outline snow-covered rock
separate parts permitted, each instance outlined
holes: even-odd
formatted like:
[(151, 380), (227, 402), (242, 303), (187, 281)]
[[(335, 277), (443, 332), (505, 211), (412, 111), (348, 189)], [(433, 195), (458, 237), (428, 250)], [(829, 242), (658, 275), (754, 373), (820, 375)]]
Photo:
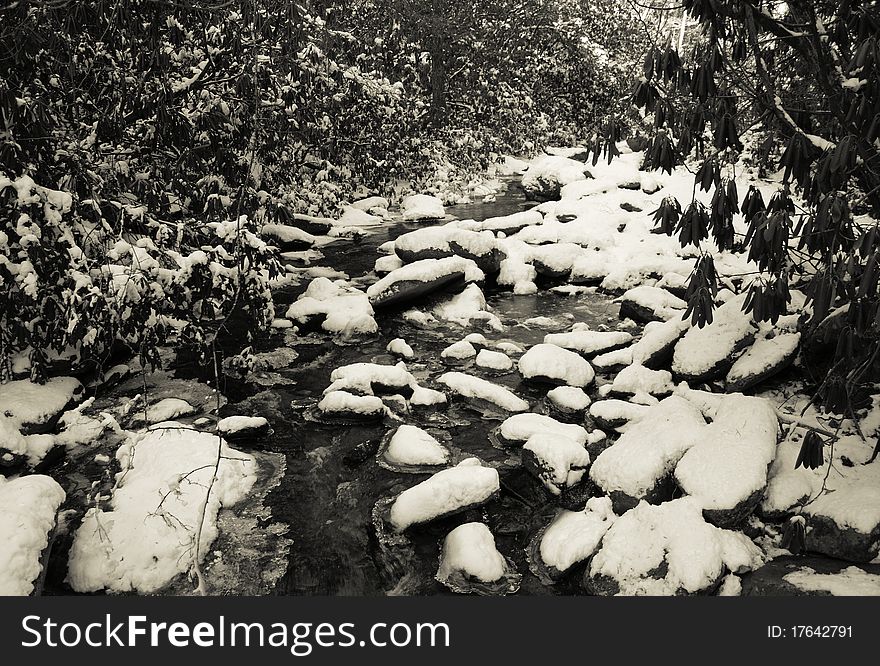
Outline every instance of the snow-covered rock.
[(588, 362), (578, 354), (552, 344), (541, 343), (532, 347), (520, 358), (518, 366), (520, 372), (525, 379), (579, 387), (589, 386), (595, 378), (595, 372)]
[(650, 502), (659, 502), (669, 498), (672, 489), (671, 475), (682, 456), (701, 440), (705, 422), (700, 410), (686, 400), (678, 396), (670, 396), (659, 403), (647, 408), (638, 420), (630, 423), (623, 435), (612, 445), (600, 453), (590, 469), (590, 478), (612, 498), (616, 510), (633, 507), (644, 499)]
[(686, 494), (696, 497), (703, 507), (707, 520), (722, 527), (732, 527), (747, 518), (760, 502), (766, 485), (768, 469), (775, 457), (777, 447), (778, 419), (775, 409), (768, 400), (731, 394), (721, 401), (711, 424), (706, 426), (699, 441), (683, 455), (675, 470), (676, 482)]
[(712, 379), (726, 372), (733, 364), (737, 356), (752, 340), (757, 329), (750, 315), (742, 312), (742, 306), (746, 295), (740, 295), (730, 299), (715, 310), (712, 323), (701, 328), (691, 327), (676, 345), (674, 350), (672, 368), (673, 373), (687, 381), (698, 382)]
[(387, 307), (400, 305), (419, 298), (425, 295), (458, 283), (482, 281), (484, 274), (473, 261), (456, 256), (438, 259), (427, 259), (408, 264), (392, 271), (367, 289), (367, 295), (374, 307)]
[[(99, 591), (153, 593), (168, 585), (177, 576), (191, 571), (195, 551), (193, 547), (199, 519), (205, 506), (198, 553), (203, 558), (218, 535), (217, 517), (221, 508), (232, 506), (247, 495), (256, 480), (256, 462), (252, 456), (230, 448), (213, 434), (197, 431), (174, 422), (155, 425), (147, 432), (126, 442), (118, 450), (116, 456), (123, 471), (118, 474), (112, 495), (112, 508), (90, 508), (77, 531), (70, 552), (67, 581), (78, 593)], [(217, 476), (207, 493), (216, 466)]]
[[(196, 410), (191, 404), (184, 399), (171, 397), (162, 399), (146, 408), (146, 423), (150, 425), (166, 421), (174, 420), (184, 416), (194, 414)], [(144, 412), (134, 414), (140, 419), (144, 419)]]
[(410, 395), (416, 383), (415, 379), (402, 361), (394, 365), (388, 365), (366, 362), (355, 363), (339, 367), (332, 371), (330, 377), (331, 383), (324, 391), (325, 395), (334, 391), (345, 390), (367, 395), (382, 394), (400, 394), (406, 396)]
[(666, 321), (676, 317), (680, 318), (686, 307), (686, 302), (663, 288), (644, 285), (627, 290), (620, 298), (620, 319), (629, 318), (642, 323), (653, 321)]
[(222, 419), (217, 423), (217, 430), (226, 440), (231, 441), (239, 439), (252, 438), (256, 438), (264, 436), (270, 429), (269, 421), (265, 417), (255, 416), (230, 416)]
[(481, 378), (459, 372), (447, 372), (437, 380), (454, 392), (464, 397), (484, 401), (510, 412), (523, 412), (528, 410), (529, 406), (528, 402), (520, 398), (508, 389)]
[(573, 566), (590, 558), (596, 551), (604, 536), (616, 519), (610, 499), (606, 497), (595, 497), (588, 500), (585, 509), (581, 511), (560, 510), (545, 529), (540, 532), (530, 552), (530, 565), (534, 573), (542, 579), (545, 572), (551, 581), (558, 578)]
[(539, 480), (554, 495), (558, 495), (582, 480), (590, 463), (590, 457), (583, 444), (555, 433), (540, 432), (531, 436), (524, 445), (522, 457), (523, 466)]
[(488, 311), (485, 297), (481, 289), (475, 284), (468, 284), (463, 291), (443, 301), (434, 307), (431, 312), (435, 318), (463, 326), (481, 324), (493, 330), (503, 330), (503, 325), (497, 316)]
[(313, 279), (304, 293), (287, 310), (285, 317), (303, 326), (317, 321), (323, 330), (342, 337), (373, 334), (378, 331), (378, 326), (373, 316), (373, 309), (366, 295), (343, 281), (332, 281), (324, 276)]
[(528, 198), (538, 200), (551, 200), (560, 198), (561, 188), (570, 183), (585, 179), (586, 168), (583, 163), (565, 157), (546, 155), (538, 158), (531, 163), (522, 178), (522, 186)]
[(577, 417), (582, 416), (591, 404), (591, 398), (579, 387), (561, 386), (555, 388), (548, 392), (547, 396), (547, 400), (552, 410), (568, 417)]
[(586, 443), (589, 435), (586, 429), (580, 425), (574, 424), (562, 423), (546, 415), (531, 413), (522, 413), (508, 417), (499, 427), (497, 432), (500, 442), (507, 446), (521, 446), (535, 434), (544, 434), (557, 436), (572, 440), (582, 445)]
[(695, 498), (685, 497), (655, 506), (643, 502), (616, 520), (605, 535), (584, 579), (584, 585), (590, 593), (602, 595), (661, 595), (698, 594), (712, 591), (728, 572), (741, 573), (757, 568), (765, 561), (761, 550), (743, 534), (715, 527), (704, 520), (700, 503)]
[(386, 350), (393, 355), (406, 359), (410, 359), (414, 356), (414, 352), (411, 346), (402, 338), (395, 338), (387, 345)]
[(501, 553), (497, 550), (494, 537), (488, 527), (484, 523), (470, 522), (458, 526), (447, 535), (443, 542), (439, 567), (436, 576), (437, 580), (454, 591), (462, 593), (493, 594), (505, 594), (515, 592), (518, 588), (521, 577)]
[(477, 355), (475, 364), (479, 367), (498, 372), (506, 372), (512, 370), (513, 366), (513, 361), (504, 353), (486, 349), (482, 349)]
[(620, 395), (631, 396), (639, 394), (648, 394), (656, 396), (665, 396), (671, 394), (675, 388), (671, 373), (665, 370), (653, 370), (637, 364), (632, 364), (619, 372), (615, 377), (612, 384), (612, 392)]
[(443, 359), (456, 362), (464, 361), (473, 358), (477, 355), (477, 351), (471, 343), (465, 340), (461, 340), (450, 345), (443, 349), (440, 354)]
[(24, 430), (37, 430), (54, 422), (71, 404), (83, 395), (83, 385), (74, 377), (52, 377), (43, 384), (37, 384), (27, 380), (15, 380), (0, 384), (0, 404), (4, 414)]
[(399, 426), (389, 438), (387, 446), (381, 454), (381, 459), (394, 468), (405, 467), (414, 467), (446, 465), (450, 459), (450, 451), (429, 433), (416, 426), (404, 424)]
[(646, 324), (641, 337), (631, 348), (632, 362), (640, 364), (656, 370), (670, 361), (676, 344), (690, 326), (689, 320), (683, 320), (678, 317), (673, 317), (669, 320), (664, 322), (653, 321)]
[(589, 414), (602, 429), (614, 429), (623, 426), (632, 421), (640, 419), (648, 411), (648, 406), (633, 403), (621, 400), (609, 399), (593, 402), (589, 408)]
[(740, 392), (759, 384), (768, 378), (776, 374), (791, 364), (797, 355), (801, 336), (797, 331), (790, 333), (782, 333), (757, 339), (747, 351), (734, 362), (725, 379), (725, 390), (729, 392)]
[(372, 420), (382, 418), (386, 412), (386, 408), (381, 398), (370, 395), (364, 396), (356, 395), (344, 390), (334, 390), (324, 395), (317, 405), (319, 411), (326, 417), (344, 420)]
[(565, 333), (556, 333), (545, 335), (544, 343), (556, 345), (579, 353), (585, 356), (590, 357), (623, 347), (632, 341), (632, 336), (629, 332), (617, 331), (601, 331), (578, 330)]
[(266, 224), (261, 228), (260, 235), (275, 245), (282, 251), (294, 251), (308, 249), (314, 245), (317, 239), (313, 235), (298, 227), (279, 224)]
[(424, 481), (402, 492), (394, 501), (390, 508), (389, 521), (395, 531), (400, 532), (412, 526), (457, 513), (488, 502), (500, 491), (500, 483), (498, 473), (494, 468), (483, 466), (477, 458), (468, 458), (454, 467), (439, 471)]
[(432, 195), (416, 194), (404, 198), (401, 204), (401, 212), (404, 219), (412, 221), (419, 221), (441, 219), (446, 215), (442, 200)]
[(32, 594), (42, 571), (42, 556), (50, 541), (50, 536), (56, 525), (56, 514), (65, 497), (65, 492), (57, 482), (47, 476), (31, 475), (9, 480), (0, 474), (0, 576), (0, 596), (24, 596)]

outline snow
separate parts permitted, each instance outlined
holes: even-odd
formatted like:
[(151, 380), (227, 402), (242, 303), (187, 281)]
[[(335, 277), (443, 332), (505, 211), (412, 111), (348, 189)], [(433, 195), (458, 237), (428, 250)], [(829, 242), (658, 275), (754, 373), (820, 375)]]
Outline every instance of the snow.
[(533, 454), (539, 468), (537, 475), (539, 479), (552, 494), (557, 495), (566, 488), (576, 484), (582, 479), (590, 462), (590, 457), (583, 444), (556, 433), (538, 432), (530, 437), (523, 447), (523, 451)]
[(321, 325), (323, 330), (344, 337), (378, 332), (378, 326), (373, 316), (373, 309), (366, 295), (343, 281), (332, 281), (325, 277), (318, 277), (311, 281), (305, 292), (288, 309), (285, 317), (301, 324), (305, 323), (312, 317), (322, 314), (325, 318)]
[(403, 261), (396, 255), (387, 255), (378, 258), (374, 264), (374, 271), (378, 274), (386, 274), (398, 269), (404, 265)]
[(413, 387), (412, 395), (409, 401), (411, 406), (431, 406), (445, 404), (447, 401), (445, 394), (436, 390), (420, 386)]
[(572, 440), (582, 445), (587, 441), (588, 435), (587, 430), (580, 425), (563, 423), (546, 415), (531, 413), (523, 413), (508, 417), (500, 426), (499, 433), (508, 442), (524, 443), (534, 435), (540, 433), (562, 437)]
[(608, 497), (595, 497), (588, 500), (584, 511), (560, 511), (545, 530), (540, 543), (540, 556), (544, 564), (551, 566), (562, 572), (567, 570), (572, 566), (589, 558), (596, 552), (603, 537), (617, 518), (612, 510), (611, 501)]
[(35, 425), (43, 425), (58, 414), (82, 392), (82, 384), (74, 377), (53, 377), (42, 385), (33, 383), (29, 380), (15, 380), (0, 385), (0, 402), (4, 414), (20, 426)]
[(477, 354), (476, 350), (472, 344), (464, 339), (448, 346), (441, 351), (441, 358), (455, 360), (463, 360), (475, 357)]
[(317, 405), (319, 410), (324, 414), (345, 413), (358, 414), (367, 417), (377, 416), (385, 412), (385, 407), (380, 397), (372, 396), (359, 396), (343, 390), (336, 390), (324, 395)]
[(442, 200), (435, 196), (420, 194), (408, 196), (402, 200), (401, 207), (402, 215), (405, 220), (417, 221), (439, 219), (445, 217), (445, 211)]
[(632, 359), (633, 363), (643, 364), (653, 356), (679, 339), (685, 330), (689, 328), (689, 322), (673, 316), (670, 320), (663, 322), (650, 322), (645, 326), (641, 338), (631, 347)]
[(672, 393), (675, 387), (671, 373), (665, 370), (652, 370), (636, 363), (623, 369), (615, 376), (612, 387), (614, 393), (634, 395), (641, 393), (647, 393), (653, 395), (664, 395)]
[(280, 224), (266, 224), (262, 226), (260, 233), (263, 236), (267, 236), (272, 240), (276, 240), (283, 245), (289, 245), (295, 243), (299, 243), (308, 246), (314, 245), (316, 241), (316, 237), (297, 227)]
[(716, 596), (734, 597), (741, 596), (742, 588), (741, 578), (734, 574), (728, 574), (723, 579)]
[(504, 216), (491, 217), (479, 222), (475, 221), (470, 221), (459, 223), (460, 226), (476, 231), (481, 231), (486, 230), (495, 232), (502, 231), (516, 231), (526, 226), (539, 225), (544, 221), (544, 216), (535, 208), (523, 211)]
[(532, 347), (520, 358), (518, 368), (525, 379), (544, 378), (571, 386), (584, 387), (592, 383), (595, 377), (595, 373), (589, 362), (576, 353), (551, 344), (542, 343)]
[(821, 574), (809, 567), (801, 567), (796, 571), (784, 575), (783, 580), (804, 591), (811, 592), (825, 592), (835, 596), (880, 596), (880, 575), (868, 573), (856, 566), (850, 566), (837, 573), (829, 574)]
[(591, 400), (587, 394), (580, 388), (567, 386), (562, 386), (555, 388), (548, 392), (547, 397), (551, 404), (560, 409), (572, 412), (578, 412), (586, 410), (591, 405)]
[(426, 522), (486, 502), (501, 490), (498, 472), (493, 468), (483, 466), (477, 458), (468, 458), (454, 467), (439, 471), (424, 481), (402, 492), (391, 506), (389, 519), (391, 524), (396, 531), (400, 532), (413, 525)]
[(661, 320), (667, 320), (677, 317), (681, 317), (682, 312), (687, 306), (686, 302), (664, 289), (657, 287), (643, 285), (627, 290), (620, 298), (621, 302), (630, 302), (648, 310)]
[(34, 591), (34, 583), (41, 574), (41, 554), (49, 542), (49, 534), (56, 525), (56, 514), (65, 497), (65, 492), (59, 484), (48, 476), (40, 475), (31, 475), (9, 480), (0, 474), (0, 535), (4, 537), (0, 541), (0, 596), (26, 596)]
[(729, 359), (749, 336), (753, 334), (757, 329), (750, 316), (742, 312), (742, 307), (745, 297), (744, 293), (729, 300), (715, 310), (712, 323), (700, 328), (694, 327), (689, 329), (675, 347), (672, 366), (673, 372), (680, 375), (696, 377), (709, 373)]
[(179, 398), (165, 398), (152, 405), (148, 406), (146, 410), (146, 423), (153, 424), (173, 420), (183, 416), (191, 415), (195, 412), (195, 408), (187, 401)]
[(387, 345), (386, 350), (393, 355), (408, 359), (412, 358), (414, 356), (414, 352), (411, 346), (402, 338), (395, 338)]
[(699, 441), (683, 455), (675, 470), (676, 481), (686, 494), (697, 497), (705, 509), (718, 510), (732, 509), (755, 493), (762, 491), (767, 483), (767, 471), (775, 456), (777, 447), (778, 418), (772, 405), (767, 399), (730, 394), (722, 399), (712, 423), (705, 428)]
[(432, 313), (437, 318), (463, 326), (467, 326), (474, 320), (482, 321), (495, 330), (501, 330), (503, 326), (497, 316), (487, 311), (487, 304), (482, 290), (476, 284), (470, 284), (462, 292), (439, 304), (433, 308)]
[(415, 380), (412, 374), (407, 370), (407, 366), (402, 361), (395, 365), (385, 365), (367, 362), (360, 362), (338, 367), (330, 373), (331, 384), (324, 390), (325, 395), (336, 390), (352, 391), (367, 395), (372, 395), (376, 386), (401, 389), (415, 385)]
[[(682, 456), (702, 439), (705, 422), (699, 410), (686, 400), (678, 396), (670, 396), (657, 404), (647, 408), (638, 420), (630, 423), (626, 431), (615, 443), (600, 453), (591, 467), (590, 478), (606, 492), (621, 491), (632, 498), (643, 498), (661, 479), (672, 472)], [(594, 403), (591, 410), (600, 403)]]
[(546, 155), (533, 160), (525, 172), (522, 179), (522, 186), (527, 192), (532, 191), (542, 192), (548, 189), (557, 190), (562, 186), (585, 179), (586, 164), (561, 156)]
[[(248, 494), (256, 480), (256, 463), (253, 457), (231, 448), (216, 435), (197, 431), (175, 422), (155, 425), (147, 432), (129, 439), (115, 453), (123, 471), (117, 475), (110, 508), (89, 508), (76, 534), (70, 552), (67, 580), (76, 592), (99, 591), (153, 593), (167, 585), (178, 575), (190, 572), (195, 553), (194, 542), (203, 504), (207, 501), (198, 552), (203, 558), (218, 535), (217, 518), (221, 508), (232, 506)], [(220, 453), (216, 479), (208, 495), (208, 488)]]
[(629, 332), (613, 331), (600, 331), (579, 330), (566, 333), (549, 334), (545, 336), (544, 343), (556, 345), (577, 352), (586, 356), (593, 356), (627, 344), (631, 341), (633, 336)]
[(249, 430), (258, 430), (266, 428), (270, 425), (268, 421), (265, 417), (231, 416), (220, 420), (217, 425), (217, 431), (226, 436), (232, 435)]
[(592, 358), (591, 363), (596, 370), (604, 371), (619, 366), (624, 366), (629, 365), (633, 362), (632, 355), (632, 347), (626, 347), (624, 348), (608, 352), (596, 356)]
[(483, 582), (493, 582), (503, 577), (506, 570), (506, 560), (496, 547), (494, 537), (485, 523), (471, 522), (460, 525), (448, 533), (443, 543), (439, 568), (437, 574), (438, 580), (444, 580), (457, 571)]
[(399, 426), (389, 441), (388, 447), (384, 454), (384, 458), (391, 463), (409, 465), (439, 465), (446, 464), (449, 460), (450, 455), (448, 450), (429, 433), (415, 426), (403, 424)]
[(513, 369), (513, 362), (506, 354), (486, 349), (482, 349), (477, 355), (475, 364), (479, 367), (502, 372)]
[(347, 206), (343, 208), (343, 213), (340, 218), (334, 224), (335, 229), (358, 227), (368, 227), (383, 225), (383, 219), (379, 216), (371, 214), (359, 208), (351, 206)]
[(485, 276), (473, 261), (456, 256), (437, 259), (423, 259), (394, 270), (369, 287), (366, 294), (372, 302), (399, 283), (412, 281), (417, 282), (432, 282), (454, 274), (463, 274), (466, 282), (473, 282), (482, 280)]
[(507, 411), (514, 412), (523, 412), (528, 410), (529, 404), (506, 388), (493, 383), (487, 380), (463, 373), (457, 372), (447, 372), (437, 380), (451, 390), (465, 397), (483, 400), (491, 403)]
[(598, 420), (609, 423), (621, 422), (628, 422), (640, 419), (646, 413), (648, 408), (646, 406), (620, 400), (612, 399), (608, 400), (601, 400), (591, 404), (589, 410), (590, 415)]
[[(711, 588), (727, 570), (738, 574), (755, 568), (763, 562), (762, 552), (742, 534), (721, 529), (706, 523), (702, 516), (702, 507), (695, 498), (685, 497), (655, 506), (643, 502), (616, 520), (606, 534), (590, 566), (590, 574), (610, 577), (616, 582), (622, 595), (674, 595), (682, 592), (694, 594)], [(668, 568), (661, 579), (654, 574), (664, 563)]]
[(758, 376), (795, 354), (800, 342), (801, 333), (782, 333), (771, 337), (764, 337), (759, 339), (740, 357), (735, 362), (728, 373), (726, 379), (726, 384), (736, 384), (745, 380), (750, 377)]

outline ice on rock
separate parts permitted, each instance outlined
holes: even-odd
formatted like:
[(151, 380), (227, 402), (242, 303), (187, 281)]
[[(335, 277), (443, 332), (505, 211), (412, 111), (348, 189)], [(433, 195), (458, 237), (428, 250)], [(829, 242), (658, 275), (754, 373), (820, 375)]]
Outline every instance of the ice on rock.
[(690, 328), (676, 345), (673, 357), (672, 372), (686, 379), (703, 381), (717, 376), (733, 363), (737, 353), (751, 341), (757, 328), (750, 315), (742, 312), (745, 294), (732, 298), (715, 310), (712, 323), (700, 328)]
[[(217, 517), (221, 508), (232, 506), (247, 495), (257, 478), (256, 462), (252, 456), (229, 447), (214, 434), (196, 431), (176, 422), (154, 425), (148, 432), (129, 440), (115, 454), (123, 471), (118, 474), (112, 496), (112, 509), (92, 508), (87, 511), (74, 539), (70, 554), (67, 580), (76, 592), (99, 591), (153, 593), (167, 585), (177, 576), (191, 570), (194, 552), (193, 542), (203, 507), (207, 501), (198, 552), (203, 558), (218, 535)], [(214, 474), (218, 453), (220, 457), (216, 478), (208, 494), (209, 483)]]
[(562, 423), (546, 415), (531, 413), (523, 413), (508, 417), (500, 426), (498, 431), (500, 435), (507, 444), (523, 444), (534, 435), (541, 433), (563, 437), (573, 440), (583, 446), (588, 438), (588, 432), (584, 427), (574, 424)]
[(529, 379), (579, 387), (584, 387), (590, 385), (596, 376), (589, 362), (578, 354), (554, 345), (542, 343), (531, 347), (519, 360), (519, 371), (525, 379)]
[(662, 596), (682, 594), (696, 594), (712, 590), (727, 572), (743, 573), (762, 565), (764, 558), (760, 549), (741, 533), (722, 529), (705, 522), (699, 501), (689, 496), (654, 506), (643, 502), (616, 520), (605, 535), (600, 548), (591, 561), (585, 584), (590, 591), (598, 594), (645, 595)]
[(468, 458), (454, 467), (439, 471), (424, 481), (402, 492), (391, 505), (389, 520), (395, 531), (401, 532), (411, 526), (453, 514), (489, 501), (501, 490), (498, 472), (493, 468), (483, 466), (477, 458)]
[(671, 373), (665, 370), (651, 370), (641, 365), (633, 364), (623, 369), (616, 375), (612, 384), (612, 391), (617, 394), (634, 395), (642, 393), (658, 396), (668, 395), (672, 393), (675, 387)]
[(448, 579), (452, 574), (459, 572), (483, 582), (493, 582), (503, 577), (506, 569), (505, 557), (497, 550), (494, 537), (488, 527), (484, 523), (470, 522), (461, 525), (452, 530), (444, 540), (437, 578), (442, 582)]
[(523, 463), (527, 470), (534, 474), (552, 494), (556, 495), (581, 481), (585, 474), (590, 462), (589, 454), (582, 443), (554, 433), (539, 432), (531, 436), (523, 447)]
[(539, 552), (542, 563), (562, 573), (578, 563), (588, 559), (595, 553), (604, 536), (616, 519), (610, 499), (606, 497), (595, 497), (588, 500), (585, 509), (581, 511), (561, 510), (543, 532), (540, 541)]
[(513, 412), (523, 412), (528, 410), (529, 406), (528, 402), (520, 398), (508, 389), (481, 378), (458, 372), (447, 372), (437, 380), (454, 392), (464, 397), (486, 401), (506, 411)]
[(477, 355), (476, 360), (476, 366), (500, 372), (510, 371), (513, 367), (513, 361), (505, 354), (501, 352), (497, 352), (486, 349), (482, 349)]
[(646, 408), (641, 417), (635, 422), (631, 422), (622, 436), (596, 458), (590, 470), (590, 478), (615, 500), (615, 504), (634, 505), (639, 499), (660, 500), (658, 493), (662, 492), (661, 484), (673, 472), (681, 457), (701, 440), (706, 423), (700, 411), (686, 400), (678, 396), (670, 396), (657, 404)]
[(342, 281), (332, 281), (325, 277), (317, 277), (311, 281), (305, 292), (288, 308), (285, 317), (301, 325), (306, 324), (314, 318), (322, 317), (321, 327), (324, 331), (345, 337), (375, 333), (379, 328), (373, 316), (373, 309), (366, 295)]
[(697, 498), (707, 512), (707, 519), (717, 524), (733, 524), (747, 516), (760, 500), (767, 482), (768, 468), (774, 459), (777, 447), (778, 417), (771, 403), (767, 399), (731, 394), (722, 400), (711, 424), (706, 426), (698, 442), (684, 454), (675, 469), (675, 480), (685, 493)]
[(447, 464), (450, 457), (449, 451), (435, 438), (427, 432), (418, 427), (404, 424), (398, 427), (389, 440), (383, 456), (387, 462), (397, 465), (426, 466)]
[(458, 361), (461, 361), (475, 357), (477, 354), (476, 350), (472, 344), (464, 339), (448, 346), (441, 351), (441, 358)]
[(404, 198), (401, 204), (401, 210), (404, 219), (414, 221), (441, 219), (446, 216), (445, 210), (442, 200), (435, 196), (420, 194), (416, 194)]
[(34, 592), (34, 584), (41, 574), (41, 554), (49, 544), (50, 534), (55, 527), (57, 510), (65, 498), (65, 493), (61, 486), (50, 477), (42, 475), (30, 475), (9, 480), (0, 474), (0, 575), (0, 596), (26, 596)]
[(613, 331), (600, 331), (578, 330), (565, 333), (549, 334), (545, 336), (544, 343), (553, 344), (566, 349), (577, 352), (585, 356), (593, 356), (604, 353), (631, 343), (632, 336), (629, 332)]
[(411, 346), (402, 338), (395, 338), (387, 345), (386, 350), (393, 355), (408, 359), (412, 358), (414, 356), (414, 352)]

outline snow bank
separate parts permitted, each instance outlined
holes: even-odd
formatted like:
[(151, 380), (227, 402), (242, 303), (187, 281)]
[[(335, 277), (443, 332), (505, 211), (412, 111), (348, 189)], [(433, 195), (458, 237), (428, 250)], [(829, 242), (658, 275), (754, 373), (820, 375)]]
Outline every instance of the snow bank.
[(571, 386), (584, 387), (592, 383), (595, 377), (593, 369), (587, 361), (579, 355), (573, 352), (555, 345), (542, 343), (532, 347), (520, 358), (518, 368), (524, 378), (559, 383)]
[[(78, 593), (99, 591), (153, 593), (170, 583), (176, 576), (190, 571), (195, 553), (195, 539), (202, 506), (207, 501), (198, 552), (202, 558), (218, 535), (217, 516), (221, 508), (231, 506), (245, 497), (256, 480), (256, 462), (252, 456), (232, 449), (215, 435), (195, 431), (174, 421), (158, 425), (122, 445), (115, 454), (123, 470), (117, 476), (109, 509), (92, 507), (86, 513), (71, 547), (67, 580)], [(218, 447), (221, 458), (210, 494), (206, 501), (207, 491), (217, 463)]]
[(33, 592), (35, 582), (41, 574), (41, 554), (49, 543), (49, 534), (55, 527), (57, 510), (65, 498), (65, 493), (59, 484), (48, 476), (32, 475), (8, 480), (0, 474), (0, 575), (0, 596), (26, 596)]
[(458, 372), (447, 372), (437, 380), (456, 393), (465, 397), (487, 401), (509, 412), (523, 412), (528, 410), (529, 406), (528, 402), (520, 398), (508, 389), (481, 378)]
[(468, 458), (454, 467), (437, 472), (426, 480), (402, 492), (391, 506), (389, 518), (391, 524), (396, 531), (400, 532), (413, 525), (443, 517), (486, 502), (501, 490), (497, 469), (482, 466), (477, 458)]

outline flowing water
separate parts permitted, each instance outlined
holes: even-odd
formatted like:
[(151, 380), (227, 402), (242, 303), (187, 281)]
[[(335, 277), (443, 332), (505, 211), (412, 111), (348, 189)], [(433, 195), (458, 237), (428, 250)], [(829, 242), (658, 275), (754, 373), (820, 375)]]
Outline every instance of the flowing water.
[[(405, 321), (399, 312), (377, 312), (380, 333), (372, 339), (351, 344), (338, 343), (321, 334), (291, 339), (299, 358), (290, 367), (279, 371), (282, 382), (245, 391), (247, 408), (271, 419), (274, 431), (264, 448), (285, 453), (288, 467), (282, 483), (270, 497), (274, 518), (290, 525), (291, 551), (288, 570), (276, 591), (281, 594), (322, 595), (434, 594), (446, 592), (435, 580), (441, 539), (456, 525), (471, 520), (485, 520), (495, 536), (499, 550), (514, 561), (523, 578), (521, 592), (544, 594), (565, 592), (575, 581), (548, 589), (529, 573), (523, 550), (555, 509), (551, 496), (510, 458), (511, 454), (493, 447), (487, 435), (506, 415), (483, 411), (453, 398), (447, 408), (415, 410), (402, 416), (403, 421), (428, 429), (454, 450), (480, 459), (499, 468), (502, 486), (500, 497), (484, 507), (413, 530), (407, 545), (390, 547), (376, 536), (370, 516), (375, 504), (428, 477), (389, 471), (376, 464), (376, 452), (382, 437), (399, 424), (388, 418), (379, 424), (325, 425), (309, 418), (335, 367), (357, 362), (397, 363), (385, 348), (390, 340), (401, 336), (415, 349), (415, 357), (406, 364), (422, 385), (434, 387), (436, 378), (450, 368), (440, 360), (440, 350), (471, 332), (483, 332), (491, 342), (506, 340), (527, 346), (541, 341), (548, 330), (565, 330), (578, 321), (596, 327), (615, 324), (618, 309), (607, 296), (591, 293), (565, 297), (545, 290), (530, 296), (516, 296), (488, 285), (484, 290), (491, 310), (500, 317), (506, 328), (500, 333), (453, 325), (419, 328)], [(416, 227), (400, 221), (358, 242), (341, 241), (323, 248), (324, 258), (316, 263), (341, 270), (357, 281), (372, 270), (378, 245)], [(455, 217), (481, 219), (515, 212), (527, 207), (520, 191), (507, 191), (493, 202), (448, 208)], [(539, 407), (545, 394), (538, 388), (524, 383), (515, 371), (505, 375), (492, 375), (470, 365), (459, 369), (503, 384)], [(304, 286), (279, 295), (279, 312), (303, 290)], [(549, 317), (555, 322), (535, 327), (524, 323), (531, 317)]]

